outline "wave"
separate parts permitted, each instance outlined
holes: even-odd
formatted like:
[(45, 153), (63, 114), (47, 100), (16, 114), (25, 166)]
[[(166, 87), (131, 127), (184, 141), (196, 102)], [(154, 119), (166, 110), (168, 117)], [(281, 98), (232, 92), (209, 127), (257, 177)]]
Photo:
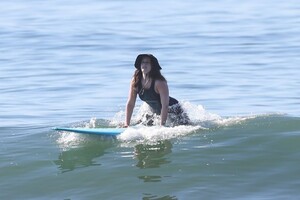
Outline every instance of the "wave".
[[(266, 114), (243, 116), (239, 116), (223, 117), (217, 114), (209, 112), (201, 105), (195, 105), (188, 102), (183, 102), (182, 106), (187, 113), (191, 121), (191, 125), (184, 125), (171, 127), (135, 125), (130, 127), (124, 132), (117, 137), (118, 141), (125, 143), (153, 143), (164, 140), (168, 140), (185, 136), (210, 132), (217, 132), (222, 129), (229, 128), (235, 129), (235, 131), (239, 131), (255, 132), (263, 130), (265, 132), (295, 132), (299, 133), (300, 127), (300, 118), (281, 114)], [(123, 123), (125, 116), (125, 111), (119, 111), (111, 120), (103, 119), (98, 119), (94, 117), (87, 121), (72, 124), (69, 126), (78, 127), (94, 128), (101, 127), (116, 127)], [(57, 141), (62, 147), (76, 146), (88, 141), (90, 137), (72, 133), (63, 132)], [(135, 111), (136, 114), (133, 117), (133, 122), (136, 122), (139, 117), (141, 117), (141, 113), (145, 111), (146, 107), (142, 106)]]

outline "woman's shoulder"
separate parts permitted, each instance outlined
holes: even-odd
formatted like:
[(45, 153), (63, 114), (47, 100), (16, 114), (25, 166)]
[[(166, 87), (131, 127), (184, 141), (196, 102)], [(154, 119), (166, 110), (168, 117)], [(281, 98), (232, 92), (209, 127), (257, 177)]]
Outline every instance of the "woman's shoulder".
[(167, 84), (167, 81), (165, 80), (159, 79), (155, 79), (157, 80), (154, 80), (155, 85), (163, 85)]
[(168, 88), (167, 81), (163, 80), (155, 80), (155, 84), (154, 84), (156, 92), (157, 92), (162, 89), (167, 89)]

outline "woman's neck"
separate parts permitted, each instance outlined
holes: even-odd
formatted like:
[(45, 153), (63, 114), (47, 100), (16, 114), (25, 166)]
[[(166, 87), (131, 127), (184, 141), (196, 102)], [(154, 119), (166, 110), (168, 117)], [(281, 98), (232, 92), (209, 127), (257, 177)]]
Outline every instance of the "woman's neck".
[(151, 78), (147, 75), (149, 74), (143, 74), (141, 82), (143, 87), (145, 88), (146, 87), (147, 88), (149, 83), (151, 82)]
[(150, 79), (149, 75), (148, 74), (144, 74), (143, 72), (142, 76), (142, 80), (145, 81), (149, 81)]
[(149, 78), (148, 74), (142, 73), (143, 80), (144, 79), (145, 79)]

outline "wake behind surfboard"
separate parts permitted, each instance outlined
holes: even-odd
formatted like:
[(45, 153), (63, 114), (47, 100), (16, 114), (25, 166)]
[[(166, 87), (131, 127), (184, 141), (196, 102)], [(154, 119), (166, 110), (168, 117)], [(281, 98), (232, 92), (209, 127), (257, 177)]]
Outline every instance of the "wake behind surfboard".
[(90, 134), (106, 136), (116, 136), (120, 134), (126, 130), (126, 128), (75, 128), (59, 127), (55, 127), (54, 130), (59, 131), (64, 131), (78, 133), (86, 134)]

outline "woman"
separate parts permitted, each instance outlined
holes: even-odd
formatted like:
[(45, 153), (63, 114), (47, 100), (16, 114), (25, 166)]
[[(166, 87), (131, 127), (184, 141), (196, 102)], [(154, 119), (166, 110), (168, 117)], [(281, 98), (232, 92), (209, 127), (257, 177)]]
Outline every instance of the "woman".
[(128, 100), (127, 103), (126, 108), (125, 127), (129, 127), (131, 119), (136, 100), (137, 95), (139, 95), (140, 99), (147, 103), (151, 109), (153, 115), (147, 115), (146, 117), (148, 121), (146, 124), (149, 125), (153, 125), (153, 119), (150, 118), (156, 115), (160, 115), (160, 125), (165, 125), (167, 120), (168, 114), (172, 114), (172, 123), (181, 124), (188, 124), (189, 120), (187, 116), (183, 111), (177, 100), (169, 96), (169, 92), (167, 82), (160, 72), (161, 68), (156, 57), (151, 54), (141, 54), (136, 57), (135, 66), (136, 70), (131, 81)]

